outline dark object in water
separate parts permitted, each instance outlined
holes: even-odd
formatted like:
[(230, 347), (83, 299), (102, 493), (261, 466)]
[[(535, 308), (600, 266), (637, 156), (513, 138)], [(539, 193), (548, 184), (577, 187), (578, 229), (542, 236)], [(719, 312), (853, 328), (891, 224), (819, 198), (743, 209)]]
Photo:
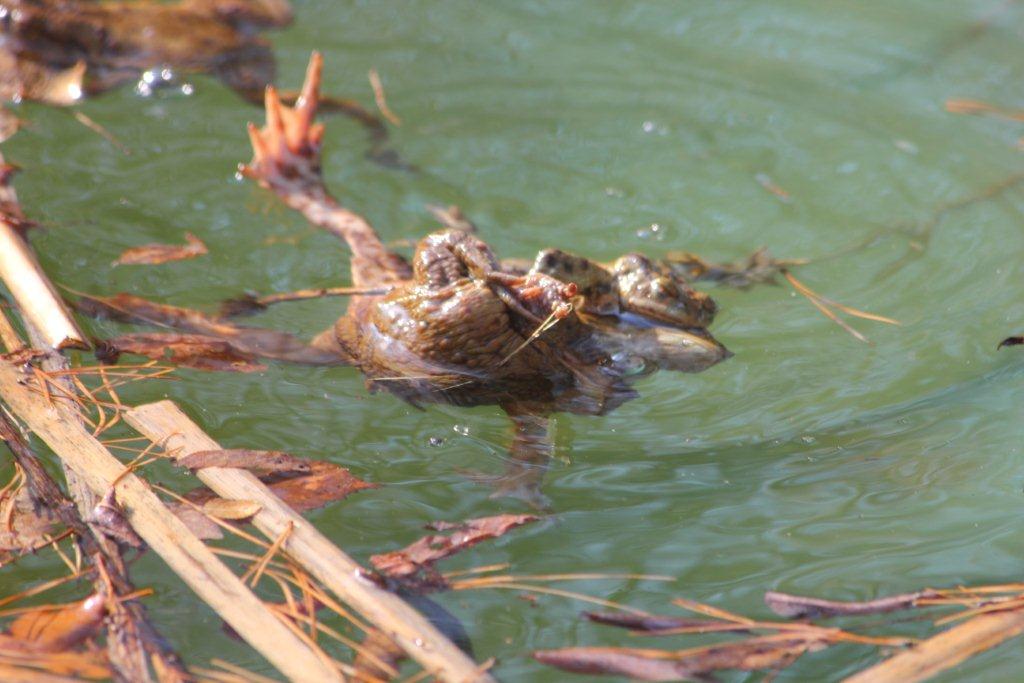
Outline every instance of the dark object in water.
[[(261, 104), (264, 88), (275, 80), (276, 63), (269, 41), (260, 35), (264, 29), (287, 26), (294, 18), (289, 0), (203, 0), (108, 2), (89, 0), (0, 0), (0, 100), (17, 101), (27, 99), (64, 107), (126, 84), (136, 84), (138, 93), (147, 95), (159, 87), (180, 86), (179, 76), (198, 73), (210, 73), (251, 103)], [(325, 110), (342, 113), (360, 122), (368, 130), (372, 144), (367, 156), (387, 166), (405, 167), (392, 150), (386, 149), (387, 129), (382, 120), (355, 101), (340, 98), (325, 98)]]

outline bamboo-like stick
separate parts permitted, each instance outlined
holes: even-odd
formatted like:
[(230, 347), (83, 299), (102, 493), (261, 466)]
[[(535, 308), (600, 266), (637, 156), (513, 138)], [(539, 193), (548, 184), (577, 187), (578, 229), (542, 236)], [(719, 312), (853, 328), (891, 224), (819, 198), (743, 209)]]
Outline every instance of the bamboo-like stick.
[(1008, 639), (1024, 634), (1024, 609), (1016, 609), (981, 614), (942, 632), (867, 669), (861, 671), (845, 679), (843, 683), (914, 683), (928, 679), (961, 663), (972, 656), (996, 646)]
[(102, 495), (117, 480), (117, 500), (131, 526), (186, 584), (252, 646), (292, 681), (341, 681), (341, 675), (322, 652), (313, 649), (286, 626), (200, 541), (167, 508), (146, 483), (133, 474), (124, 476), (124, 465), (110, 454), (104, 446), (81, 426), (71, 409), (60, 400), (49, 401), (20, 381), (25, 378), (10, 362), (0, 362), (0, 395), (15, 414), (83, 478), (94, 492)]
[[(76, 324), (51, 283), (45, 275), (29, 245), (14, 226), (4, 219), (4, 214), (0, 211), (0, 275), (25, 319), (39, 330), (47, 344), (53, 349), (76, 348), (89, 348), (85, 336)], [(0, 204), (17, 207), (17, 197), (5, 175), (0, 180)], [(3, 171), (4, 159), (0, 154), (0, 175)]]
[[(279, 538), (290, 523), (295, 527), (282, 545), (283, 551), (375, 626), (390, 637), (412, 658), (438, 679), (452, 683), (493, 682), (493, 678), (435, 628), (427, 619), (397, 596), (366, 578), (366, 572), (357, 562), (328, 540), (311, 524), (282, 501), (250, 472), (232, 468), (205, 468), (197, 471), (197, 476), (220, 496), (232, 499), (254, 500), (263, 506), (252, 521), (269, 539)], [(219, 445), (172, 402), (162, 401), (135, 407), (124, 414), (125, 421), (151, 440), (182, 456), (198, 451), (221, 449)]]

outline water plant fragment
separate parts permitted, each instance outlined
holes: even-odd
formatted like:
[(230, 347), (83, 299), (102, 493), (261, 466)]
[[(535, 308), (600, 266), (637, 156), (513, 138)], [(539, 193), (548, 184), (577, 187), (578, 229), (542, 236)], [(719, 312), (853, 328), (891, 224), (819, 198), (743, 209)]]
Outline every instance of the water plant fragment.
[(182, 245), (160, 244), (149, 244), (127, 249), (114, 261), (114, 265), (153, 265), (182, 260), (192, 259), (208, 253), (207, 247), (203, 241), (191, 232), (187, 232), (185, 236), (186, 244)]

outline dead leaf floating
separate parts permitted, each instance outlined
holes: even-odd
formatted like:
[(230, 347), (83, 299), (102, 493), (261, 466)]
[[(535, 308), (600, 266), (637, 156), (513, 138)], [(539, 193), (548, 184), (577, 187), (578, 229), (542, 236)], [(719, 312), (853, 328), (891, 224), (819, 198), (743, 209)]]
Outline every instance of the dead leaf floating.
[(12, 622), (9, 629), (10, 636), (31, 644), (35, 650), (43, 652), (59, 652), (68, 650), (80, 644), (97, 633), (106, 614), (105, 599), (100, 594), (94, 594), (84, 600), (56, 609), (43, 609), (27, 612), (21, 615)]
[(193, 470), (215, 467), (244, 469), (266, 474), (309, 474), (313, 471), (310, 462), (281, 451), (270, 451), (243, 449), (219, 449), (198, 451), (176, 458), (175, 464)]
[(801, 618), (847, 616), (855, 616), (886, 613), (915, 607), (919, 601), (938, 597), (940, 593), (930, 590), (923, 590), (917, 592), (890, 596), (868, 601), (836, 601), (791, 595), (774, 591), (766, 592), (764, 599), (768, 607), (778, 615), (789, 618)]
[(206, 244), (191, 232), (185, 234), (186, 245), (150, 244), (127, 249), (112, 265), (153, 265), (194, 258), (209, 253)]
[(427, 527), (439, 532), (452, 531), (451, 535), (430, 534), (401, 550), (371, 556), (370, 561), (377, 570), (391, 578), (415, 584), (425, 583), (424, 587), (438, 583), (444, 586), (444, 581), (433, 567), (434, 563), (483, 541), (500, 537), (512, 529), (538, 520), (538, 516), (507, 514), (468, 520), (461, 523), (434, 522)]
[(615, 626), (628, 629), (636, 633), (655, 633), (687, 628), (708, 628), (720, 623), (712, 620), (676, 617), (648, 614), (638, 614), (626, 612), (584, 612), (583, 616), (592, 622)]
[(231, 520), (246, 520), (251, 518), (261, 510), (262, 506), (257, 502), (250, 500), (227, 499), (221, 498), (214, 498), (203, 504), (203, 513), (220, 519)]
[(200, 508), (188, 504), (172, 501), (167, 504), (169, 510), (200, 540), (219, 540), (223, 538), (224, 534), (220, 527)]
[(143, 551), (147, 545), (135, 531), (116, 502), (116, 489), (111, 487), (100, 502), (96, 504), (86, 521), (99, 531), (121, 545)]
[(320, 461), (310, 461), (311, 470), (309, 474), (285, 478), (271, 477), (263, 479), (274, 493), (297, 512), (301, 513), (317, 509), (361, 490), (378, 488), (379, 484), (369, 483), (358, 478), (348, 470), (332, 463)]
[(29, 552), (46, 543), (46, 539), (60, 527), (60, 522), (56, 512), (43, 506), (35, 506), (27, 488), (21, 487), (16, 494), (0, 503), (0, 561), (6, 552), (19, 554)]
[(1011, 336), (1001, 341), (997, 348), (998, 349), (1005, 347), (1020, 345), (1024, 345), (1024, 336)]
[(690, 679), (703, 679), (719, 670), (739, 670), (746, 671), (780, 669), (790, 665), (805, 652), (822, 649), (828, 644), (823, 640), (798, 636), (781, 638), (768, 636), (677, 652), (635, 648), (595, 647), (577, 647), (533, 652), (533, 657), (541, 663), (575, 673), (618, 675), (645, 681), (670, 681)]
[[(299, 513), (308, 512), (344, 498), (351, 494), (365, 489), (378, 488), (378, 484), (370, 483), (360, 479), (344, 468), (329, 462), (307, 460), (302, 462), (310, 469), (306, 474), (286, 474), (278, 473), (259, 476), (260, 480), (266, 484), (286, 504)], [(219, 498), (207, 487), (198, 487), (185, 497), (194, 504), (202, 506), (206, 512), (207, 502)]]
[(159, 361), (165, 361), (175, 365), (200, 370), (241, 372), (245, 373), (265, 371), (268, 367), (255, 361), (254, 356), (243, 351), (227, 340), (205, 335), (172, 333), (134, 333), (97, 342), (95, 352), (97, 359), (105, 363), (116, 363), (122, 353), (141, 355)]

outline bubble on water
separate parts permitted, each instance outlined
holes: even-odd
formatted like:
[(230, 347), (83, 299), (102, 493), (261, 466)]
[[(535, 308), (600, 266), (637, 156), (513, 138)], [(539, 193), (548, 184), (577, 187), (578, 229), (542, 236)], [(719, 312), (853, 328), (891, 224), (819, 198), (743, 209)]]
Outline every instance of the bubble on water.
[(444, 445), (447, 440), (442, 437), (432, 436), (427, 439), (427, 444), (432, 447), (439, 447)]
[[(136, 94), (145, 97), (150, 97), (158, 90), (169, 87), (174, 85), (176, 81), (176, 74), (171, 68), (167, 67), (147, 69), (141, 75), (135, 87)], [(180, 92), (186, 95), (191, 95), (193, 88), (192, 84), (183, 84), (180, 88)]]
[(816, 438), (812, 436), (808, 435), (803, 435), (798, 438), (802, 443), (810, 445), (816, 443)]
[(181, 90), (182, 94), (186, 96), (190, 96), (194, 94), (194, 87), (191, 83), (186, 83), (181, 86)]
[(647, 226), (637, 229), (636, 234), (637, 237), (644, 240), (657, 241), (664, 241), (667, 234), (667, 228), (662, 224), (655, 222)]
[(453, 425), (453, 431), (463, 436), (468, 436), (470, 433), (470, 429), (468, 425), (455, 424), (457, 425)]
[(625, 197), (625, 191), (619, 188), (609, 186), (605, 187), (603, 191), (606, 196), (614, 198), (621, 198)]
[(648, 120), (643, 122), (641, 127), (644, 133), (651, 134), (655, 134), (661, 136), (667, 135), (669, 131), (668, 127), (663, 124)]

